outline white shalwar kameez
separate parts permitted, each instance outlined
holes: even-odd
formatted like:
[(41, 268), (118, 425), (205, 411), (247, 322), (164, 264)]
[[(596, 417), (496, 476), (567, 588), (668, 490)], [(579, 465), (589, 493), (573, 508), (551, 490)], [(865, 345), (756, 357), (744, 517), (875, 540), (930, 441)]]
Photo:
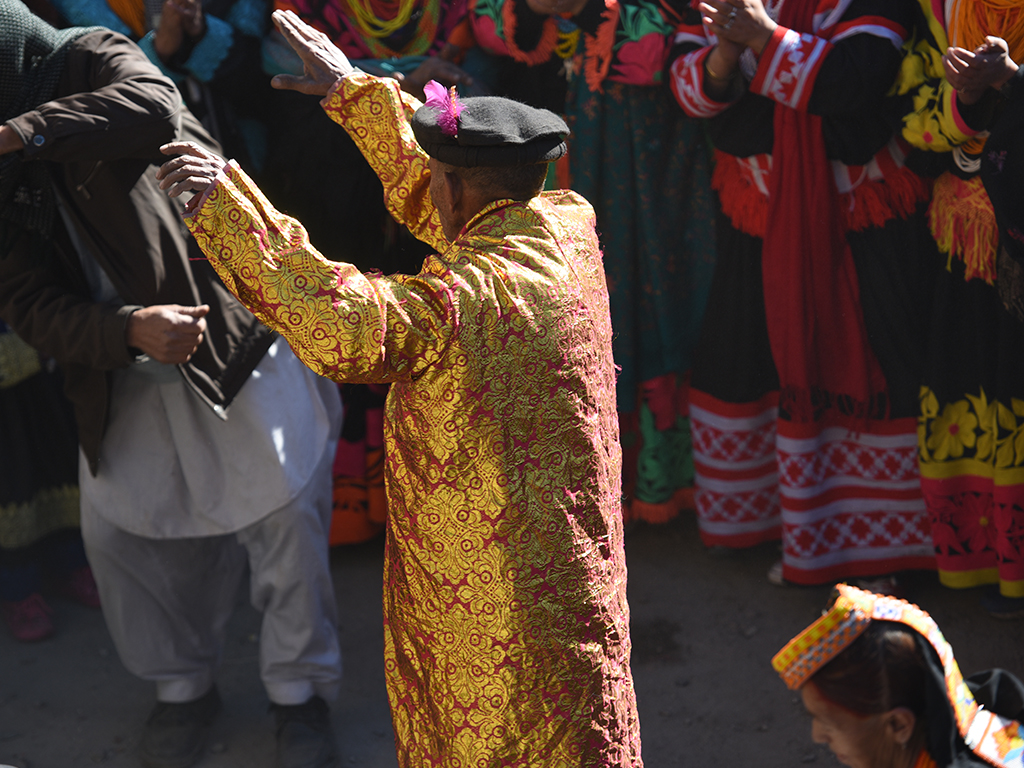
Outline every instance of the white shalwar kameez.
[[(342, 408), (336, 385), (306, 369), (282, 339), (276, 339), (227, 409), (212, 410), (189, 386), (176, 368), (146, 358), (127, 369), (114, 371), (108, 418), (95, 477), (84, 455), (80, 457), (81, 530), (109, 629), (124, 665), (137, 676), (155, 682), (160, 702), (187, 702), (200, 697), (211, 687), (224, 644), (226, 628), (248, 560), (251, 603), (264, 614), (259, 648), (261, 676), (271, 702), (285, 705), (302, 704), (315, 694), (331, 702), (337, 695), (341, 669), (336, 606), (328, 563), (328, 534), (332, 509), (331, 472)], [(79, 237), (62, 204), (60, 208), (95, 300), (123, 303), (110, 281)]]
[(261, 674), (271, 702), (299, 705), (316, 693), (330, 702), (336, 695), (341, 671), (336, 609), (329, 571), (327, 539), (331, 510), (331, 466), (340, 406), (336, 387), (305, 368), (281, 339), (276, 340), (222, 418), (194, 394), (174, 367), (150, 362), (114, 374), (112, 402), (97, 475), (93, 477), (83, 456), (80, 465), (83, 537), (99, 588), (106, 620), (122, 660), (133, 674), (156, 682), (159, 701), (191, 701), (208, 691), (223, 647), (225, 631), (248, 559), (252, 604), (264, 613), (260, 645)]

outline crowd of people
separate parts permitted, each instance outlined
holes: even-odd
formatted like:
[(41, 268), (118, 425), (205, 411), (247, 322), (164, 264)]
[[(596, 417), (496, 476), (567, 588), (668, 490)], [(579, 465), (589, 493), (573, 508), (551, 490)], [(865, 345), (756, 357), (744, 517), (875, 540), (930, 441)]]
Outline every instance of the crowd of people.
[[(631, 522), (663, 523), (692, 508), (707, 547), (742, 548), (781, 539), (782, 558), (767, 576), (778, 584), (851, 581), (892, 593), (898, 571), (930, 568), (949, 587), (993, 586), (982, 602), (995, 617), (1024, 617), (1024, 73), (1024, 1), (984, 0), (128, 0), (0, 0), (0, 456), (12, 471), (0, 475), (0, 611), (18, 640), (40, 640), (55, 631), (47, 588), (102, 610), (123, 663), (156, 687), (157, 704), (144, 727), (140, 756), (149, 768), (189, 766), (203, 750), (203, 729), (222, 706), (214, 680), (226, 622), (247, 568), (252, 603), (263, 612), (260, 673), (277, 716), (278, 766), (330, 766), (337, 759), (328, 714), (341, 669), (326, 547), (387, 534), (385, 605), (387, 676), (401, 765), (446, 765), (540, 755), (551, 764), (640, 766), (639, 728), (630, 672), (623, 533)], [(875, 610), (850, 591), (844, 616)], [(904, 733), (916, 760), (925, 743), (913, 724)]]

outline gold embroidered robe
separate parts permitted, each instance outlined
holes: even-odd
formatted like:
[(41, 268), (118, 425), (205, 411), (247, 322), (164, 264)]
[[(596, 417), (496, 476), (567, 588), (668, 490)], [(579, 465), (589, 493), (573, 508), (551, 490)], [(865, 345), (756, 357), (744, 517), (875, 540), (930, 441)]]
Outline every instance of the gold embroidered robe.
[(591, 206), (570, 191), (547, 192), (526, 203), (496, 200), (472, 219), (452, 244), (445, 239), (428, 191), (427, 157), (415, 142), (405, 117), (418, 105), (390, 81), (359, 74), (344, 79), (323, 103), (329, 115), (348, 130), (381, 178), (392, 213), (438, 251), (416, 276), (363, 274), (350, 265), (326, 261), (310, 244), (300, 224), (276, 211), (238, 167), (230, 166), (187, 223), (227, 286), (266, 324), (283, 334), (307, 366), (340, 382), (392, 382), (386, 408), (388, 520), (384, 599), (386, 675), (401, 766), (432, 766), (642, 766), (638, 721), (630, 666), (629, 618), (620, 505), (620, 464), (608, 297)]

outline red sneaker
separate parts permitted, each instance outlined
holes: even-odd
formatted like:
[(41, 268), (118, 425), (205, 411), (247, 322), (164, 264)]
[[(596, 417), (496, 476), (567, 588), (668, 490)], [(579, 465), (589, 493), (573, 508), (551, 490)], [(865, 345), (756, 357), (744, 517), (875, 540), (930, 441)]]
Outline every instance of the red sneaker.
[(55, 627), (49, 615), (53, 612), (39, 593), (34, 593), (26, 599), (14, 602), (0, 601), (0, 612), (15, 638), (22, 642), (34, 642), (48, 637), (54, 633)]
[(63, 595), (87, 607), (100, 608), (100, 599), (97, 586), (90, 567), (84, 566), (71, 572), (68, 578), (61, 586), (60, 590)]

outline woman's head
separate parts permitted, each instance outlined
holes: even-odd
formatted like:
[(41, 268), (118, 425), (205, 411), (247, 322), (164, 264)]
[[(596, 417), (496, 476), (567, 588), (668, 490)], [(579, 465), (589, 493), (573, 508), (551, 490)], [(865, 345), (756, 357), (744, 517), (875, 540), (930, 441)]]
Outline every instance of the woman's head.
[[(1006, 739), (1024, 735), (1024, 724), (999, 719), (977, 701), (962, 676), (949, 643), (927, 611), (906, 601), (839, 583), (822, 615), (791, 639), (772, 659), (772, 665), (790, 690), (799, 691), (813, 719), (812, 734), (816, 742), (827, 744), (842, 762), (855, 768), (911, 768), (917, 758), (930, 758), (940, 766), (960, 765), (960, 756), (972, 753), (987, 764), (1022, 767), (1019, 756), (1007, 763)], [(1020, 704), (1006, 705), (1014, 717)]]
[(847, 647), (812, 675), (801, 689), (804, 705), (812, 717), (812, 739), (830, 747), (841, 762), (854, 768), (889, 768), (912, 765), (925, 740), (925, 707), (926, 666), (914, 632), (903, 624), (887, 621), (872, 621), (870, 625)]

